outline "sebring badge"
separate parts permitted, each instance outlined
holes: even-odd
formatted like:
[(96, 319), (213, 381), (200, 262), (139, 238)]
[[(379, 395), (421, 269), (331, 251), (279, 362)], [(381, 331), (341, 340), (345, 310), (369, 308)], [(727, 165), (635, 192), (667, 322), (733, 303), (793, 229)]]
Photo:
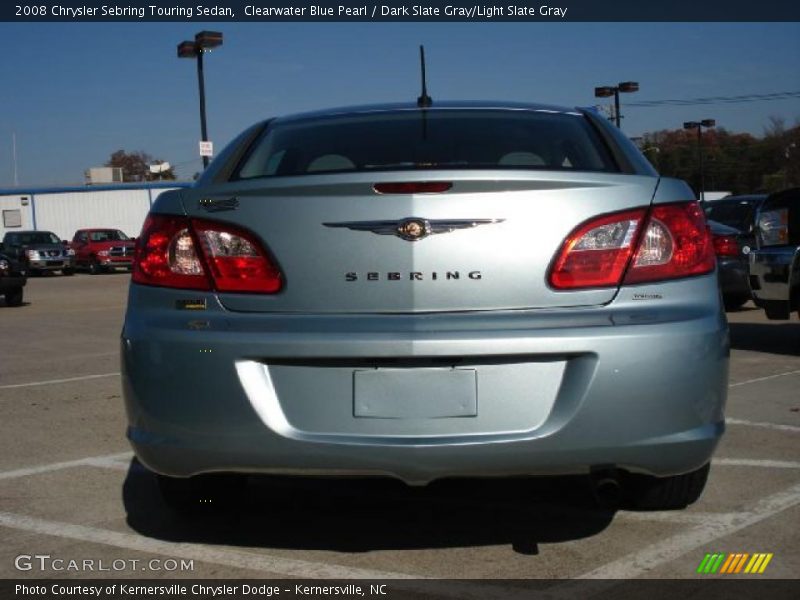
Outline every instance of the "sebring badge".
[(380, 235), (394, 235), (404, 240), (413, 242), (421, 240), (431, 235), (451, 232), (460, 229), (472, 228), (482, 225), (502, 223), (506, 219), (461, 219), (431, 220), (415, 217), (410, 217), (405, 219), (380, 221), (356, 221), (332, 223), (323, 223), (324, 226), (334, 228), (345, 228), (357, 231), (368, 231)]

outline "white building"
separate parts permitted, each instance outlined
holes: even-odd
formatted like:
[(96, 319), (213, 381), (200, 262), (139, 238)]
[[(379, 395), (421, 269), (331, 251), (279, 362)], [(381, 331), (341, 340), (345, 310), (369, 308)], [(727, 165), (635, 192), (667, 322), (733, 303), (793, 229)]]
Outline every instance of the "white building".
[(87, 228), (117, 228), (132, 237), (139, 235), (144, 219), (155, 199), (164, 191), (191, 186), (189, 182), (160, 182), (156, 183), (138, 183), (83, 187), (22, 188), (0, 189), (0, 240), (7, 231), (22, 230), (41, 230), (52, 231), (62, 239), (71, 240), (75, 230)]

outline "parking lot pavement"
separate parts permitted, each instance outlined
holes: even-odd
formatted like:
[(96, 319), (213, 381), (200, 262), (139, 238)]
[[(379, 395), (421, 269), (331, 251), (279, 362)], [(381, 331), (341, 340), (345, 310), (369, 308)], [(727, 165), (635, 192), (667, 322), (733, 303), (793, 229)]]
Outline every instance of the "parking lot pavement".
[[(122, 273), (91, 277), (80, 273), (74, 277), (32, 277), (26, 290), (26, 306), (0, 309), (3, 352), (0, 367), (0, 577), (52, 578), (57, 577), (348, 577), (561, 578), (693, 577), (706, 552), (766, 552), (775, 554), (762, 577), (795, 578), (800, 560), (800, 451), (800, 322), (769, 322), (752, 306), (730, 314), (732, 349), (728, 431), (716, 455), (707, 491), (699, 502), (683, 512), (632, 513), (591, 508), (581, 479), (439, 482), (418, 490), (390, 480), (330, 480), (255, 478), (242, 507), (234, 513), (210, 513), (200, 521), (177, 518), (162, 505), (152, 477), (132, 459), (124, 434), (117, 348), (129, 276)], [(94, 561), (87, 570), (17, 570), (18, 556), (44, 554), (60, 560)], [(101, 558), (110, 569), (98, 572)]]

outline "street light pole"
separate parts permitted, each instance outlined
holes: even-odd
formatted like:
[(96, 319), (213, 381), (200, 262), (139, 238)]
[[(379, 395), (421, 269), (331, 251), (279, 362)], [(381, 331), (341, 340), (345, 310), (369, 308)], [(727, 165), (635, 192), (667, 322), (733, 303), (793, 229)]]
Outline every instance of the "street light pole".
[[(197, 54), (197, 60), (196, 58), (197, 67), (199, 94), (201, 129), (201, 140), (205, 142), (208, 141), (206, 115), (205, 91), (203, 65), (203, 53), (202, 49)], [(204, 169), (208, 167), (209, 161), (209, 156), (203, 155), (202, 157)]]
[(703, 150), (702, 142), (702, 126), (697, 127), (698, 158), (700, 174), (700, 202), (703, 203), (705, 202), (704, 191), (705, 187), (704, 182)]
[(13, 176), (14, 186), (17, 188), (18, 184), (17, 154), (16, 139), (16, 133), (12, 131), (13, 165)]
[[(203, 61), (203, 54), (208, 51), (223, 44), (223, 37), (221, 32), (203, 31), (196, 34), (194, 41), (185, 41), (179, 44), (177, 48), (177, 53), (179, 58), (195, 58), (197, 65), (200, 110), (201, 130), (201, 139), (204, 143), (208, 141), (206, 116), (206, 108)], [(206, 154), (202, 156), (204, 168), (208, 166), (209, 162), (209, 158)]]
[(614, 96), (615, 113), (614, 118), (616, 126), (620, 129), (621, 123), (620, 104), (619, 93), (631, 93), (639, 91), (639, 86), (638, 82), (628, 81), (626, 82), (621, 82), (616, 86), (601, 86), (595, 88), (595, 97), (609, 97)]
[(696, 121), (684, 122), (683, 126), (685, 130), (696, 129), (697, 133), (698, 157), (700, 188), (700, 202), (704, 203), (705, 199), (704, 194), (704, 176), (703, 157), (702, 134), (702, 129), (703, 127), (707, 128), (714, 127), (716, 123), (714, 119), (705, 119), (701, 121)]

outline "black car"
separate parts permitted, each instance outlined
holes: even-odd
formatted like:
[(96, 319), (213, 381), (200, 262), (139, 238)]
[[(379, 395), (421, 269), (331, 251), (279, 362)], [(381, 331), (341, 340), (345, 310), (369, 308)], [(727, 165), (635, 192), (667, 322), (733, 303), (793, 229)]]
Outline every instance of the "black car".
[(5, 302), (7, 306), (18, 306), (22, 304), (23, 300), (23, 289), (27, 281), (25, 276), (21, 270), (18, 263), (6, 254), (0, 253), (0, 295), (5, 296)]
[(744, 195), (729, 196), (723, 199), (705, 203), (704, 210), (707, 218), (740, 231), (746, 238), (747, 244), (750, 248), (754, 247), (755, 224), (757, 212), (767, 197), (767, 194), (750, 194)]
[(46, 271), (60, 270), (63, 275), (73, 275), (75, 271), (75, 253), (73, 249), (66, 247), (54, 233), (47, 231), (14, 231), (5, 233), (1, 247), (6, 254), (20, 263), (22, 269), (31, 274)]
[(731, 310), (739, 308), (752, 298), (748, 280), (748, 254), (750, 250), (749, 241), (752, 236), (737, 229), (709, 219), (707, 222), (712, 234), (714, 250), (717, 256), (718, 278), (726, 310)]

